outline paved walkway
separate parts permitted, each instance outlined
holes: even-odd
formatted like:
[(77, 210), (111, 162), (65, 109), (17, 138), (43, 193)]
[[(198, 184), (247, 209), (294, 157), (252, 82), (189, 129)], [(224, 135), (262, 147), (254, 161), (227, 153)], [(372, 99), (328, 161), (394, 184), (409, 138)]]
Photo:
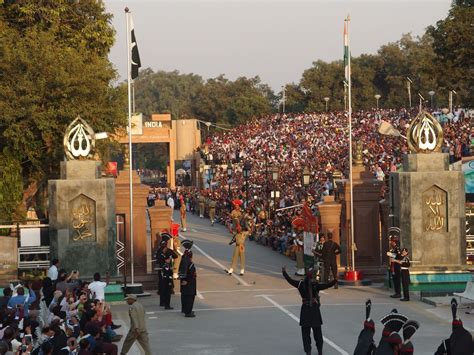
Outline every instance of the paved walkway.
[[(153, 354), (208, 355), (246, 354), (253, 355), (279, 355), (304, 354), (298, 322), (301, 300), (296, 290), (287, 284), (281, 275), (281, 266), (287, 264), (290, 275), (295, 269), (294, 262), (272, 250), (252, 242), (247, 242), (245, 276), (228, 276), (224, 271), (229, 265), (233, 250), (228, 244), (231, 236), (222, 225), (211, 227), (209, 221), (188, 215), (188, 232), (182, 233), (184, 237), (194, 240), (194, 259), (198, 272), (198, 296), (195, 303), (196, 318), (184, 318), (180, 311), (179, 295), (172, 296), (173, 311), (166, 311), (158, 306), (159, 301), (156, 295), (140, 300), (145, 306)], [(380, 337), (382, 326), (379, 320), (393, 308), (420, 322), (421, 326), (413, 341), (417, 354), (433, 354), (440, 342), (450, 334), (450, 315), (443, 310), (415, 300), (405, 304), (389, 298), (389, 291), (381, 287), (342, 288), (328, 289), (321, 294), (325, 354), (352, 354), (365, 316), (365, 300), (371, 297), (373, 304), (373, 317), (376, 321), (376, 342)], [(113, 306), (114, 317), (122, 324), (128, 325), (127, 305)], [(471, 322), (474, 315), (462, 315)], [(130, 354), (140, 354), (137, 346)], [(316, 350), (313, 343), (313, 354)]]

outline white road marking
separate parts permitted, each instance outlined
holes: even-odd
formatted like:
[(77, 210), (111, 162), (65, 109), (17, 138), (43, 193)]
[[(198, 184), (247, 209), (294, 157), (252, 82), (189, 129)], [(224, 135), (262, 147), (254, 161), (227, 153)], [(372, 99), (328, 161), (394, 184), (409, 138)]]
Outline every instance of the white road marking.
[(149, 319), (155, 319), (159, 318), (155, 316), (153, 317), (149, 317)]
[(201, 291), (202, 294), (215, 293), (227, 293), (246, 292), (270, 292), (285, 291), (294, 290), (294, 288), (288, 288), (286, 289), (247, 289), (227, 290), (215, 290)]
[(197, 233), (198, 231), (196, 229), (192, 228), (192, 230), (191, 228), (192, 232)]
[[(277, 308), (294, 320), (299, 323), (299, 318), (272, 299), (267, 295), (258, 295), (261, 297), (265, 299), (272, 304)], [(349, 353), (327, 338), (323, 336), (323, 340), (330, 346), (340, 353), (342, 355), (349, 355)]]
[[(227, 269), (227, 268), (218, 261), (212, 257), (199, 247), (195, 244), (192, 246), (200, 252), (200, 253), (206, 257), (215, 264), (220, 267), (223, 271)], [(234, 272), (231, 276), (235, 278), (235, 279), (239, 281), (239, 283), (245, 286), (249, 287), (250, 285), (240, 277), (236, 275)], [(179, 236), (183, 238), (183, 236), (181, 235)]]
[(197, 291), (197, 297), (202, 300), (204, 299), (204, 298), (201, 292)]

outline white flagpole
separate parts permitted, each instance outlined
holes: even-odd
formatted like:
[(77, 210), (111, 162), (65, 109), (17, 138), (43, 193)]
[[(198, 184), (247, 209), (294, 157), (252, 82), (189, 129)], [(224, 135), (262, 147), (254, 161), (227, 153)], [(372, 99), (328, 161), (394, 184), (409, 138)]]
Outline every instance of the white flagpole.
[(351, 58), (350, 45), (349, 26), (350, 18), (348, 14), (346, 21), (347, 21), (347, 30), (348, 52), (348, 68), (349, 73), (348, 80), (348, 114), (349, 136), (349, 160), (350, 190), (350, 219), (351, 241), (351, 263), (352, 271), (355, 271), (355, 260), (354, 237), (354, 216), (353, 193), (353, 171), (352, 167), (353, 163), (352, 148), (352, 113), (351, 90)]
[(131, 276), (131, 280), (132, 286), (134, 283), (134, 236), (133, 213), (133, 181), (132, 172), (133, 166), (132, 155), (132, 134), (131, 136), (132, 128), (131, 122), (132, 118), (132, 109), (131, 86), (131, 50), (130, 46), (131, 42), (130, 15), (129, 9), (125, 8), (126, 15), (127, 41), (127, 73), (128, 95), (128, 122), (129, 166), (129, 179), (130, 201), (129, 227), (130, 227), (129, 234), (130, 232), (130, 250)]

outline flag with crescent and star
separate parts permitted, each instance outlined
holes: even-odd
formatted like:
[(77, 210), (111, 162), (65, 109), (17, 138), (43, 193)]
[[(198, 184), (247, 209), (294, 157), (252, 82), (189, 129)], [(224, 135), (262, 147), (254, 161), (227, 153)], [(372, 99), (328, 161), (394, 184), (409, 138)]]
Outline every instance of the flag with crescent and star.
[(132, 18), (130, 14), (130, 27), (131, 35), (130, 37), (131, 41), (130, 45), (131, 55), (131, 66), (130, 71), (131, 79), (133, 80), (137, 78), (138, 76), (140, 66), (141, 68), (141, 63), (138, 48), (134, 30), (134, 26)]

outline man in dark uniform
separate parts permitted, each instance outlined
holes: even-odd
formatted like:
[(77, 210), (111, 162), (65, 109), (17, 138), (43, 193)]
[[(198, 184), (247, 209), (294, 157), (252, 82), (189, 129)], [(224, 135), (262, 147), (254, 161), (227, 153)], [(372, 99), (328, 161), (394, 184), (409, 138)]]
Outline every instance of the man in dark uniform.
[(196, 277), (197, 279), (196, 269), (193, 263), (192, 259), (193, 253), (189, 250), (187, 253), (187, 257), (186, 268), (185, 273), (181, 275), (181, 292), (183, 312), (186, 317), (190, 318), (195, 317), (193, 310), (194, 300), (196, 295), (197, 289), (197, 284)]
[(390, 250), (386, 253), (390, 258), (390, 272), (392, 279), (394, 290), (394, 294), (389, 297), (394, 298), (401, 298), (401, 287), (400, 283), (401, 269), (400, 263), (396, 262), (396, 260), (401, 260), (402, 258), (400, 250), (398, 246), (398, 238), (393, 235), (390, 239)]
[(287, 274), (285, 265), (282, 268), (282, 273), (289, 284), (298, 289), (299, 293), (302, 298), (302, 304), (300, 314), (300, 323), (302, 335), (304, 350), (307, 354), (311, 354), (311, 329), (313, 330), (313, 334), (319, 354), (322, 355), (323, 343), (323, 339), (321, 327), (323, 323), (320, 308), (320, 304), (319, 291), (332, 287), (337, 283), (337, 280), (335, 279), (329, 283), (323, 284), (314, 281), (313, 274), (313, 270), (309, 270), (303, 280), (294, 280)]
[(172, 257), (170, 254), (166, 254), (166, 258), (163, 263), (161, 272), (160, 289), (160, 305), (164, 306), (166, 310), (174, 309), (170, 305), (171, 295), (173, 288), (173, 271), (171, 265), (171, 261)]
[(381, 321), (384, 327), (380, 341), (375, 353), (377, 355), (393, 355), (398, 354), (402, 341), (401, 336), (397, 333), (402, 329), (403, 325), (407, 322), (408, 318), (403, 315), (398, 313), (397, 309), (393, 309), (390, 314), (386, 315)]
[[(179, 268), (179, 280), (184, 279), (187, 277), (187, 273), (189, 265), (191, 262), (190, 257), (189, 259), (189, 254), (193, 245), (193, 241), (189, 240), (184, 240), (181, 244), (185, 249)], [(185, 298), (184, 298), (182, 294), (181, 295), (181, 313), (184, 313), (184, 304), (183, 302)]]
[(399, 264), (400, 264), (401, 274), (401, 280), (403, 292), (403, 298), (399, 299), (402, 301), (409, 301), (410, 297), (409, 296), (410, 272), (409, 274), (410, 260), (408, 254), (409, 252), (407, 248), (403, 248), (401, 254), (401, 260), (394, 259), (396, 260), (393, 261)]
[[(168, 248), (168, 241), (173, 237), (168, 233), (162, 233), (161, 236), (160, 248), (157, 251), (155, 259), (157, 263), (158, 269), (158, 293), (161, 297), (161, 286), (163, 285), (162, 281), (163, 273), (163, 269), (165, 262), (169, 257), (174, 258), (178, 256), (174, 251)], [(160, 306), (167, 306), (161, 301), (163, 301), (160, 296)]]
[(472, 355), (474, 352), (474, 347), (472, 335), (464, 328), (461, 320), (457, 316), (457, 309), (458, 305), (456, 299), (453, 298), (451, 301), (451, 306), (453, 319), (452, 324), (452, 332), (449, 338), (444, 340), (438, 348), (434, 355), (454, 354), (459, 355)]
[(415, 321), (411, 320), (409, 320), (404, 324), (403, 329), (403, 337), (404, 341), (400, 348), (400, 355), (410, 355), (414, 353), (414, 348), (411, 339), (414, 334), (418, 329), (419, 327), (419, 323)]
[[(325, 269), (325, 281), (327, 284), (329, 277), (330, 270), (335, 280), (338, 280), (337, 257), (341, 252), (340, 248), (338, 244), (332, 240), (332, 233), (328, 233), (327, 236), (328, 240), (323, 244), (322, 253), (323, 260)], [(335, 288), (337, 288), (339, 284), (335, 283)]]
[(358, 338), (358, 342), (353, 355), (371, 355), (375, 353), (376, 348), (375, 343), (373, 338), (375, 331), (375, 324), (370, 317), (371, 309), (371, 301), (370, 299), (366, 301), (366, 319), (364, 322), (364, 329), (360, 333)]

